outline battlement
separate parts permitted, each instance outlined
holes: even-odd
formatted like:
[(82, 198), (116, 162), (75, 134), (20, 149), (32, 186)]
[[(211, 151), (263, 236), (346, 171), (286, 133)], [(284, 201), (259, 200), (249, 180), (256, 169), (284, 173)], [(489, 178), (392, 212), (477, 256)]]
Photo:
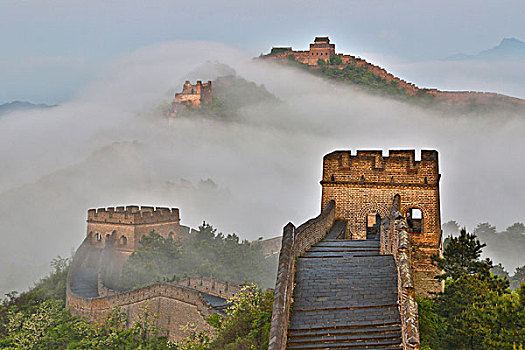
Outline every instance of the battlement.
[(182, 92), (175, 94), (173, 104), (181, 104), (195, 106), (199, 106), (201, 102), (210, 103), (212, 102), (212, 82), (202, 83), (202, 81), (198, 80), (195, 85), (192, 85), (190, 81), (186, 81), (183, 86)]
[(125, 206), (103, 208), (89, 209), (87, 219), (88, 223), (100, 223), (127, 224), (133, 225), (140, 224), (149, 224), (163, 222), (180, 222), (179, 209), (177, 208), (157, 207), (129, 205), (131, 206)]
[(352, 155), (350, 151), (335, 151), (326, 155), (323, 161), (323, 176), (322, 183), (339, 182), (372, 183), (393, 184), (432, 185), (436, 186), (439, 182), (438, 152), (434, 150), (421, 150), (421, 160), (416, 160), (416, 154), (415, 150), (389, 150), (388, 156), (383, 156), (382, 150), (358, 150), (356, 155)]

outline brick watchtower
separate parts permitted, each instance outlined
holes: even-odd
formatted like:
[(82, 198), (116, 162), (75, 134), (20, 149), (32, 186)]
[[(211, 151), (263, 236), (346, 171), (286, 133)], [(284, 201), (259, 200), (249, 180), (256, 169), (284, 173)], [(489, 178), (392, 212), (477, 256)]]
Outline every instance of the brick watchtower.
[(335, 53), (335, 44), (330, 44), (330, 39), (327, 37), (316, 37), (313, 44), (310, 44), (309, 56), (308, 63), (310, 65), (317, 65), (318, 59), (322, 59), (326, 62), (330, 61), (330, 59)]
[(112, 207), (106, 208), (90, 209), (88, 212), (87, 224), (88, 240), (93, 246), (102, 248), (108, 245), (115, 249), (125, 253), (130, 253), (134, 251), (138, 243), (143, 236), (149, 234), (152, 230), (164, 237), (170, 237), (176, 240), (182, 239), (188, 232), (189, 228), (180, 225), (179, 209), (175, 208), (154, 207), (142, 206), (123, 206), (114, 208)]
[(346, 236), (351, 239), (359, 239), (376, 238), (381, 218), (385, 217), (391, 209), (394, 197), (399, 194), (401, 202), (401, 214), (406, 217), (409, 227), (410, 239), (412, 248), (411, 259), (416, 291), (441, 291), (441, 284), (433, 278), (440, 273), (431, 262), (431, 254), (442, 254), (442, 236), (440, 222), (440, 214), (438, 152), (433, 150), (421, 150), (421, 161), (415, 161), (415, 150), (390, 151), (388, 157), (383, 157), (382, 151), (357, 151), (357, 155), (351, 155), (351, 151), (335, 151), (325, 156), (323, 161), (322, 196), (322, 208), (326, 207), (330, 200), (334, 200), (336, 207), (336, 218), (348, 222)]

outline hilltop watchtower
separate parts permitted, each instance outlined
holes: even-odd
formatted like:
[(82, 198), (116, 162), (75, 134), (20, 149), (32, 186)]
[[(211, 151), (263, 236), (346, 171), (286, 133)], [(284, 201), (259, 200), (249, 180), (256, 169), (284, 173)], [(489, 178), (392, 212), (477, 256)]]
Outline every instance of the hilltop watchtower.
[(138, 243), (142, 237), (154, 231), (162, 236), (166, 238), (170, 237), (175, 240), (179, 240), (185, 237), (189, 232), (189, 228), (180, 225), (179, 209), (175, 208), (141, 206), (127, 206), (92, 209), (88, 210), (87, 225), (87, 234), (88, 240), (93, 246), (102, 248), (108, 246), (125, 253), (130, 253), (135, 251)]
[(416, 290), (427, 291), (441, 291), (441, 284), (433, 278), (440, 273), (431, 262), (431, 255), (442, 253), (442, 236), (440, 222), (440, 213), (438, 152), (434, 150), (421, 150), (421, 160), (415, 161), (415, 150), (405, 150), (397, 151), (391, 150), (386, 158), (381, 151), (357, 151), (357, 155), (352, 155), (350, 151), (336, 151), (326, 155), (323, 160), (322, 197), (322, 208), (326, 207), (331, 200), (335, 201), (335, 218), (348, 222), (346, 237), (350, 239), (365, 239), (376, 238), (381, 220), (389, 214), (395, 196), (400, 195), (400, 212), (406, 219), (410, 236), (411, 250), (411, 260)]
[(191, 107), (199, 106), (203, 103), (211, 103), (213, 98), (212, 87), (212, 81), (203, 84), (199, 79), (194, 86), (189, 80), (184, 83), (182, 92), (175, 94), (173, 104), (182, 104), (186, 106), (193, 106)]
[(308, 64), (311, 65), (318, 65), (318, 59), (322, 59), (326, 62), (329, 62), (331, 57), (335, 55), (335, 44), (331, 44), (329, 37), (316, 37), (313, 44), (310, 44)]

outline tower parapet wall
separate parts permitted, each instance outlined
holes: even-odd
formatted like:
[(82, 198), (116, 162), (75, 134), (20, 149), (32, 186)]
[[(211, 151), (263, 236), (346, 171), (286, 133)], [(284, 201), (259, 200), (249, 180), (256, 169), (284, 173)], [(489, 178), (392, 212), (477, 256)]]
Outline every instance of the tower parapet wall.
[(132, 206), (126, 206), (92, 209), (88, 210), (88, 216), (87, 221), (90, 222), (122, 224), (138, 225), (139, 224), (151, 224), (165, 222), (180, 222), (179, 209), (175, 208), (160, 207), (142, 206), (130, 205)]
[(143, 206), (132, 205), (124, 206), (92, 209), (88, 210), (87, 223), (87, 235), (89, 243), (99, 248), (110, 247), (115, 250), (120, 251), (126, 255), (122, 257), (122, 261), (135, 250), (142, 237), (149, 234), (153, 231), (165, 238), (171, 238), (175, 240), (181, 240), (186, 238), (190, 233), (189, 227), (180, 226), (180, 217), (178, 208)]
[(429, 151), (425, 150), (421, 151), (421, 161), (416, 161), (415, 150), (390, 150), (387, 157), (383, 156), (382, 151), (357, 151), (357, 155), (352, 155), (350, 151), (336, 151), (329, 154), (324, 157), (323, 168), (323, 177), (322, 182), (347, 182), (370, 183), (392, 185), (411, 185), (436, 186), (439, 181), (439, 172), (437, 158), (438, 158), (437, 151)]

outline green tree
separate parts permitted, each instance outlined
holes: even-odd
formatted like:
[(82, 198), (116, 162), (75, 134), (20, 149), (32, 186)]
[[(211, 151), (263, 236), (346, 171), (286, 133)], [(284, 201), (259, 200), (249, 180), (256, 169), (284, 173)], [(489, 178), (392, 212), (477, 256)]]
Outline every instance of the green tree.
[(159, 335), (159, 330), (154, 325), (156, 316), (143, 309), (139, 318), (134, 325), (126, 329), (126, 316), (117, 309), (110, 313), (102, 324), (91, 324), (81, 318), (72, 316), (68, 310), (63, 307), (59, 300), (47, 300), (27, 310), (9, 312), (8, 335), (0, 339), (0, 348), (11, 349), (44, 350), (67, 349), (140, 349), (148, 350), (159, 349), (163, 350), (175, 348), (173, 344), (168, 343), (166, 338)]
[(269, 287), (274, 285), (277, 266), (277, 257), (273, 256), (268, 258), (263, 255), (260, 245), (246, 241), (241, 241), (236, 234), (223, 235), (212, 226), (204, 222), (197, 232), (179, 243), (152, 232), (149, 236), (144, 236), (139, 243), (136, 252), (132, 254), (124, 265), (121, 280), (118, 284), (119, 289), (129, 289), (157, 282), (172, 281), (185, 276), (194, 276), (214, 278), (235, 283), (254, 282), (262, 286)]
[(129, 257), (122, 270), (122, 278), (116, 286), (119, 289), (128, 289), (148, 285), (156, 282), (176, 280), (176, 271), (174, 267), (180, 259), (180, 243), (173, 240), (171, 237), (165, 238), (153, 231), (148, 235), (144, 235), (139, 242), (138, 249)]
[(444, 273), (437, 277), (442, 280), (450, 279), (455, 280), (465, 275), (473, 275), (477, 274), (481, 276), (488, 276), (492, 267), (492, 262), (490, 259), (480, 260), (482, 250), (486, 245), (481, 243), (474, 234), (467, 233), (466, 229), (462, 228), (458, 237), (451, 237), (449, 242), (443, 252), (443, 258), (434, 255), (433, 259)]
[(525, 266), (520, 267), (516, 268), (514, 275), (510, 277), (511, 289), (515, 290), (521, 286), (522, 290), (523, 288), (522, 283), (525, 283)]
[[(443, 258), (433, 257), (444, 273), (439, 279), (445, 279), (445, 290), (434, 298), (422, 298), (419, 302), (421, 340), (423, 345), (434, 350), (474, 350), (497, 349), (513, 350), (517, 346), (525, 343), (525, 314), (523, 310), (525, 298), (522, 290), (518, 289), (516, 294), (508, 289), (508, 280), (501, 278), (490, 272), (493, 268), (491, 260), (480, 258), (484, 245), (476, 239), (476, 235), (467, 233), (463, 228), (459, 237), (452, 238), (444, 251)], [(505, 271), (499, 264), (494, 271)], [(490, 230), (490, 226), (485, 226)]]
[(342, 63), (342, 58), (338, 55), (332, 55), (330, 58), (330, 64), (333, 65), (341, 65)]
[(232, 304), (228, 309), (225, 318), (212, 317), (209, 322), (215, 329), (215, 336), (211, 343), (210, 349), (215, 350), (266, 350), (268, 347), (269, 335), (273, 304), (273, 293), (269, 291), (263, 292), (259, 287), (254, 284), (249, 284), (242, 289), (235, 297), (230, 300)]

